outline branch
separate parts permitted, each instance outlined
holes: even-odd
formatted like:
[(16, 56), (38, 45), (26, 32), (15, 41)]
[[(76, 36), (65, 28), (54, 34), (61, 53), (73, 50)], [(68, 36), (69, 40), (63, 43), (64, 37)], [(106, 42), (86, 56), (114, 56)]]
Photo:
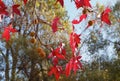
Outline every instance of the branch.
[(5, 60), (5, 55), (0, 48), (0, 51), (2, 55), (4, 58)]

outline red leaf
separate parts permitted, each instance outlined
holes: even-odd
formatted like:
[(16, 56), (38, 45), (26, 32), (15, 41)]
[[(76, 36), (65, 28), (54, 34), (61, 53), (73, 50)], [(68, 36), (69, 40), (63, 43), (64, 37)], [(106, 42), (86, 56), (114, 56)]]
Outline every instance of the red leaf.
[(106, 24), (111, 25), (110, 19), (109, 18), (109, 14), (105, 14), (101, 16), (101, 21), (105, 22)]
[(66, 64), (65, 73), (67, 77), (70, 75), (70, 70), (71, 72), (70, 68), (70, 64), (68, 63)]
[(3, 1), (0, 0), (0, 8), (5, 9), (7, 8)]
[(6, 38), (5, 39), (7, 42), (10, 38), (10, 33), (8, 29), (6, 28), (5, 27), (3, 34), (2, 33), (2, 38)]
[(24, 4), (25, 5), (26, 5), (28, 0), (23, 0)]
[(65, 59), (64, 55), (60, 54), (61, 53), (56, 53), (56, 57), (60, 59)]
[(79, 24), (80, 23), (79, 20), (74, 20), (73, 19), (72, 24)]
[(18, 31), (17, 30), (13, 28), (12, 29), (11, 27), (10, 32), (14, 33)]
[(91, 7), (91, 4), (88, 2), (91, 0), (74, 0), (76, 5), (77, 9), (81, 7)]
[(49, 54), (49, 58), (51, 58), (55, 56), (56, 57), (59, 59), (65, 59), (64, 54), (61, 53), (65, 53), (61, 51), (61, 48), (57, 47), (59, 48), (54, 49), (50, 55)]
[(82, 57), (80, 56), (78, 56), (74, 58), (73, 67), (74, 74), (75, 74), (77, 70), (81, 68), (82, 66), (81, 62), (78, 60)]
[(16, 4), (12, 6), (13, 13), (18, 14), (16, 15), (21, 15), (20, 12), (21, 11), (17, 8), (21, 5)]
[(10, 37), (10, 34), (11, 32), (14, 33), (18, 31), (11, 26), (13, 25), (9, 25), (9, 26), (5, 28), (3, 34), (2, 33), (2, 38), (5, 38), (6, 41), (9, 41)]
[(60, 76), (60, 74), (56, 72), (57, 73), (54, 73), (56, 80), (58, 80)]
[(77, 56), (76, 59), (78, 60), (83, 56)]
[(51, 67), (49, 72), (48, 73), (49, 77), (50, 76), (53, 74), (55, 69), (53, 68), (55, 67)]
[(83, 67), (82, 66), (82, 65), (79, 60), (81, 57), (82, 56), (75, 56), (77, 57), (72, 57), (68, 63), (66, 65), (65, 71), (67, 78), (70, 74), (71, 70), (75, 71), (74, 72), (75, 74), (77, 70)]
[(110, 13), (111, 11), (111, 9), (107, 7), (104, 12), (105, 13)]
[(102, 12), (101, 17), (101, 21), (105, 22), (106, 24), (111, 25), (111, 22), (109, 18), (109, 13), (112, 11), (108, 8), (106, 8), (105, 11)]
[(58, 30), (58, 26), (57, 26), (59, 22), (59, 18), (57, 17), (55, 17), (52, 22), (52, 30), (54, 33)]
[(65, 60), (66, 50), (64, 49), (62, 44), (60, 44), (56, 49), (52, 50), (52, 54), (51, 52), (48, 56), (48, 58), (52, 58), (52, 61), (55, 66), (57, 64), (59, 59), (64, 60)]
[(82, 20), (87, 18), (87, 14), (82, 14), (79, 18), (79, 20), (74, 20), (73, 19), (72, 24), (79, 24)]
[(74, 74), (76, 74), (76, 72), (79, 68), (77, 62), (78, 61), (74, 62), (73, 67)]
[(78, 35), (74, 32), (73, 31), (70, 35), (70, 40), (69, 40), (70, 42), (70, 46), (72, 50), (73, 54), (74, 53), (76, 48), (77, 48), (79, 43), (80, 43), (80, 37), (79, 39), (80, 35)]
[(58, 0), (56, 1), (60, 3), (63, 8), (64, 5), (64, 1), (62, 0)]
[(58, 64), (58, 58), (56, 57), (55, 56), (52, 60), (53, 64), (56, 65)]
[(4, 9), (0, 8), (0, 14), (4, 15), (8, 15), (8, 12)]
[(63, 48), (61, 54), (66, 55), (66, 50), (64, 49)]
[(77, 9), (83, 6), (83, 0), (76, 0), (73, 2), (75, 2)]
[(72, 62), (70, 60), (70, 62), (66, 64), (65, 73), (67, 77), (69, 76), (72, 69)]
[(8, 15), (8, 12), (6, 10), (7, 8), (3, 1), (0, 0), (0, 14), (7, 15)]
[(80, 18), (79, 22), (83, 21), (82, 20), (87, 18), (87, 14), (82, 14), (80, 17)]
[(54, 74), (56, 79), (58, 80), (60, 75), (62, 72), (62, 67), (60, 66), (55, 66), (51, 67), (49, 72), (48, 73), (49, 77), (50, 76), (53, 74)]
[(56, 80), (58, 80), (60, 75), (62, 72), (62, 67), (60, 66), (56, 66), (57, 70), (54, 74), (55, 74)]
[(89, 7), (91, 7), (91, 4), (88, 2), (91, 0), (84, 0), (84, 6)]

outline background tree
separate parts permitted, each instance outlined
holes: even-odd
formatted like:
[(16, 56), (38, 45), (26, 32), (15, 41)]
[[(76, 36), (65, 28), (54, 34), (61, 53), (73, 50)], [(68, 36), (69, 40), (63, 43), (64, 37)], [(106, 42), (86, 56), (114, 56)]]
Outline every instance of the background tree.
[[(79, 80), (77, 81), (97, 81), (95, 80), (100, 81), (119, 81), (119, 70), (118, 68), (120, 67), (119, 54), (119, 15), (118, 17), (119, 11), (119, 2), (113, 7), (112, 8), (113, 10), (110, 16), (110, 18), (112, 22), (113, 25), (109, 27), (106, 26), (108, 25), (103, 26), (103, 30), (102, 28), (100, 35), (99, 33), (96, 33), (100, 30), (98, 29), (97, 31), (97, 26), (100, 27), (97, 25), (95, 25), (94, 28), (89, 31), (90, 33), (85, 37), (87, 37), (83, 46), (83, 49), (87, 48), (85, 53), (88, 53), (88, 56), (91, 56), (91, 59), (89, 61), (93, 60), (91, 61), (93, 62), (89, 63), (83, 62), (83, 63), (85, 70), (85, 71), (79, 74)], [(100, 6), (96, 5), (98, 6), (98, 10), (103, 10), (104, 8), (104, 6)], [(110, 51), (113, 50), (112, 55), (112, 57), (109, 57), (110, 53), (108, 52)], [(110, 45), (110, 49), (108, 51), (108, 49)]]
[[(56, 48), (56, 45), (59, 45), (59, 42), (61, 42), (65, 41), (66, 44), (68, 44), (68, 35), (70, 32), (71, 31), (67, 16), (65, 9), (61, 7), (59, 3), (57, 3), (53, 0), (46, 1), (44, 0), (30, 0), (26, 3), (28, 4), (23, 4), (23, 1), (13, 0), (12, 2), (11, 0), (11, 5), (14, 4), (20, 4), (19, 9), (20, 9), (20, 13), (18, 11), (16, 11), (17, 13), (12, 17), (13, 15), (12, 13), (10, 14), (12, 18), (4, 18), (8, 23), (6, 25), (12, 24), (12, 26), (18, 30), (18, 33), (11, 33), (11, 37), (7, 43), (6, 40), (2, 40), (1, 43), (1, 52), (2, 56), (4, 59), (3, 63), (7, 64), (2, 68), (6, 67), (5, 69), (5, 81), (21, 81), (19, 80), (26, 81), (26, 80), (33, 81), (39, 81), (43, 80), (46, 81), (48, 80), (48, 76), (47, 73), (49, 69), (49, 66), (51, 66), (49, 59), (47, 57), (50, 52), (52, 48)], [(60, 18), (59, 31), (54, 34), (52, 31), (51, 26), (52, 21), (55, 17), (59, 17)], [(2, 22), (1, 25), (2, 25), (1, 28), (2, 30), (4, 28), (2, 27), (4, 22)], [(69, 51), (69, 47), (67, 45), (67, 47)], [(17, 15), (18, 13), (19, 13), (19, 15)], [(3, 30), (0, 31), (3, 32)], [(4, 69), (2, 69), (3, 70), (4, 72)]]

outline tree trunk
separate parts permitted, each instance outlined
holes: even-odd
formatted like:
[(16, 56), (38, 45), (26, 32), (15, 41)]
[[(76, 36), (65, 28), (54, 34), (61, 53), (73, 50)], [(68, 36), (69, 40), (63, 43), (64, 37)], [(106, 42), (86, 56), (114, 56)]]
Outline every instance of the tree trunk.
[(42, 64), (40, 64), (42, 74), (43, 80), (44, 81), (48, 81), (47, 77), (45, 76), (44, 71)]
[(35, 69), (34, 66), (35, 68), (35, 64), (34, 60), (31, 60), (31, 70), (30, 74), (29, 81), (34, 81), (34, 79), (36, 75), (34, 75), (35, 70), (34, 72)]
[(16, 71), (16, 67), (18, 59), (17, 61), (17, 55), (12, 49), (11, 47), (12, 60), (12, 66), (11, 77), (11, 81), (16, 81), (15, 79)]
[(6, 63), (5, 66), (6, 66), (5, 71), (5, 81), (9, 81), (9, 50), (7, 48), (6, 52), (5, 63)]
[(13, 58), (12, 68), (11, 77), (11, 81), (17, 81), (15, 79), (16, 71), (16, 67), (17, 61)]

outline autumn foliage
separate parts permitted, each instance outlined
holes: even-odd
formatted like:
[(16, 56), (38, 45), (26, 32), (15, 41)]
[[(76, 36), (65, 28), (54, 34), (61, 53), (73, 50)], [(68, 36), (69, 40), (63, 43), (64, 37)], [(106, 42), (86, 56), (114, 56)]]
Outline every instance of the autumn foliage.
[[(68, 59), (66, 55), (69, 55), (66, 50), (65, 48), (65, 44), (64, 42), (60, 42), (59, 45), (54, 48), (50, 48), (50, 53), (48, 54), (47, 55), (41, 47), (36, 49), (36, 50), (40, 57), (49, 59), (50, 61), (51, 59), (51, 65), (52, 65), (49, 70), (48, 73), (49, 76), (54, 75), (57, 80), (59, 79), (61, 75), (65, 74), (68, 78), (70, 76), (71, 72), (74, 72), (75, 75), (78, 70), (83, 70), (81, 61), (80, 61), (82, 57), (79, 50), (79, 46), (82, 42), (81, 43), (81, 38), (82, 32), (81, 34), (77, 34), (74, 30), (74, 25), (79, 24), (84, 20), (86, 20), (88, 16), (89, 13), (94, 13), (94, 10), (93, 12), (89, 10), (92, 10), (92, 6), (90, 2), (90, 0), (74, 0), (74, 1), (76, 8), (77, 9), (82, 8), (82, 14), (78, 16), (80, 17), (77, 19), (73, 19), (71, 23), (73, 27), (73, 29), (69, 34), (69, 45), (71, 49), (72, 56)], [(20, 4), (13, 4), (10, 9), (11, 9), (11, 12), (9, 12), (7, 11), (8, 7), (6, 6), (2, 0), (0, 0), (0, 18), (2, 21), (3, 17), (1, 16), (9, 16), (11, 18), (17, 16), (15, 15), (21, 16), (22, 14), (19, 8), (20, 6)], [(48, 24), (49, 26), (52, 30), (53, 34), (57, 34), (57, 31), (61, 30), (60, 28), (63, 26), (61, 22), (60, 21), (61, 18), (60, 17), (56, 15), (51, 21), (50, 23), (45, 22), (42, 20), (37, 19), (37, 23), (41, 22), (45, 24)], [(7, 42), (11, 39), (12, 32), (13, 33), (19, 33), (19, 30), (14, 27), (12, 23), (10, 23), (10, 24), (2, 28), (5, 30), (3, 30), (1, 38), (6, 40), (4, 41)], [(111, 25), (111, 22), (109, 18), (109, 14), (111, 11), (111, 9), (107, 7), (101, 14), (100, 19), (102, 24), (105, 23), (109, 25)], [(34, 44), (39, 40), (37, 37), (36, 31), (33, 31), (29, 33), (30, 37), (30, 41), (33, 45)], [(91, 19), (93, 20), (89, 20), (86, 24), (85, 30), (92, 26), (97, 22), (96, 19)], [(63, 8), (64, 6), (64, 0), (56, 0), (54, 5), (58, 5), (58, 2)], [(64, 67), (58, 63), (61, 61), (65, 61), (66, 63)], [(24, 6), (30, 1), (28, 0), (23, 0)], [(46, 46), (48, 48), (50, 47), (47, 45), (43, 45)], [(62, 30), (65, 31), (64, 27)], [(12, 14), (12, 17), (11, 16)]]

